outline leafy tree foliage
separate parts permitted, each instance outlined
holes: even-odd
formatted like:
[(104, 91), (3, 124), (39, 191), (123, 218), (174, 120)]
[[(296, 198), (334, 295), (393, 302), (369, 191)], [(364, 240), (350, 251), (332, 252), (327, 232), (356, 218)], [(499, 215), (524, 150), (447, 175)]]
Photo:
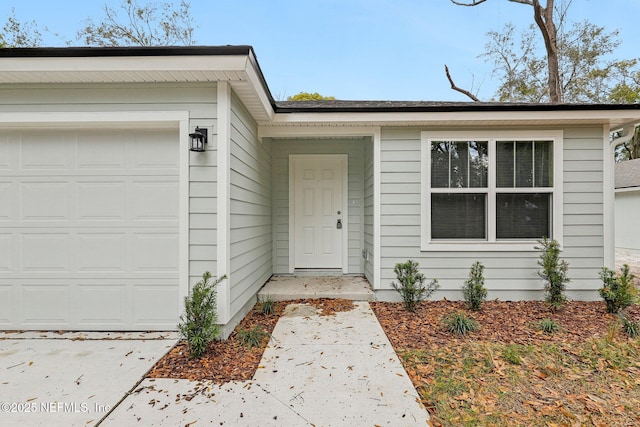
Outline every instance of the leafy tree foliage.
[(12, 9), (12, 12), (5, 23), (0, 34), (0, 48), (21, 47), (36, 47), (42, 44), (42, 35), (35, 21), (25, 22), (19, 21), (15, 13), (15, 9)]
[(331, 96), (323, 96), (316, 92), (312, 93), (306, 92), (301, 92), (295, 95), (287, 97), (287, 101), (302, 101), (325, 100), (335, 100), (335, 97)]
[(122, 0), (119, 9), (115, 9), (105, 4), (104, 15), (97, 24), (91, 17), (87, 20), (85, 25), (77, 34), (77, 38), (87, 45), (92, 46), (156, 46), (193, 45), (194, 41), (192, 37), (194, 29), (194, 21), (190, 14), (190, 2), (182, 0), (177, 7), (173, 4), (168, 2), (161, 3), (151, 2), (141, 4), (136, 0)]

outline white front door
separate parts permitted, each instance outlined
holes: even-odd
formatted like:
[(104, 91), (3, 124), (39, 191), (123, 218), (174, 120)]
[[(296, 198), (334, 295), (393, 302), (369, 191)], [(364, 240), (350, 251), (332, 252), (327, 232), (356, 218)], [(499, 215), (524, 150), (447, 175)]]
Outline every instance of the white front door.
[(294, 238), (294, 268), (329, 269), (343, 269), (343, 242), (346, 235), (345, 222), (347, 217), (344, 211), (346, 156), (342, 155), (307, 155), (292, 157), (293, 183), (293, 220)]

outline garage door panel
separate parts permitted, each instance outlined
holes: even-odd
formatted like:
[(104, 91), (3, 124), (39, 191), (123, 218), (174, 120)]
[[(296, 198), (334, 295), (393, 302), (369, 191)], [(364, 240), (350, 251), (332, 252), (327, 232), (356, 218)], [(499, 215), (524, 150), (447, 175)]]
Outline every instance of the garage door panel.
[(70, 235), (67, 233), (56, 233), (38, 234), (25, 233), (21, 235), (21, 271), (26, 272), (70, 272), (69, 256), (70, 244)]
[[(0, 181), (0, 201), (5, 201), (16, 200), (15, 196), (16, 192), (15, 191), (16, 186), (13, 182), (5, 181)], [(16, 204), (14, 203), (2, 202), (4, 203), (0, 203), (0, 225), (2, 222), (6, 222), (15, 220), (15, 210), (14, 208)]]
[(150, 286), (137, 286), (134, 290), (134, 324), (147, 325), (151, 327), (155, 325), (166, 325), (175, 328), (179, 314), (179, 296), (176, 287), (166, 286), (148, 285)]
[(127, 239), (125, 233), (105, 233), (101, 234), (87, 233), (78, 233), (77, 237), (78, 243), (78, 255), (77, 268), (78, 272), (118, 272), (122, 273), (126, 272)]
[(133, 219), (139, 221), (178, 220), (179, 211), (178, 204), (167, 204), (166, 199), (178, 200), (179, 186), (177, 182), (173, 181), (151, 181), (135, 180), (131, 185), (133, 205), (132, 206)]
[(0, 273), (5, 272), (7, 273), (15, 271), (14, 262), (14, 248), (16, 247), (15, 242), (14, 233), (0, 233)]
[(133, 246), (133, 272), (138, 273), (160, 272), (162, 273), (169, 272), (178, 273), (178, 249), (179, 237), (177, 233), (158, 233), (148, 234), (134, 234), (132, 238)]
[(9, 170), (11, 167), (10, 161), (16, 157), (9, 154), (13, 145), (10, 140), (10, 133), (6, 132), (0, 132), (0, 171)]
[(165, 133), (149, 131), (134, 136), (131, 146), (133, 151), (133, 168), (177, 169), (179, 167), (177, 151), (177, 145), (174, 140), (167, 139)]
[(73, 157), (69, 155), (72, 142), (76, 139), (75, 135), (58, 131), (34, 131), (27, 133), (23, 133), (21, 137), (20, 144), (21, 149), (20, 164), (21, 169), (28, 170), (69, 169), (73, 164)]
[(126, 160), (127, 158), (125, 148), (131, 138), (122, 133), (98, 133), (88, 138), (84, 138), (80, 137), (77, 146), (77, 161), (78, 169), (92, 171), (104, 169), (114, 170), (124, 170), (126, 166)]
[(78, 221), (111, 220), (117, 220), (124, 221), (126, 208), (125, 204), (126, 196), (126, 186), (125, 181), (120, 180), (116, 181), (81, 181), (77, 182), (78, 216)]
[(14, 285), (4, 285), (0, 284), (0, 326), (10, 326), (15, 323), (13, 310), (14, 302)]
[(20, 185), (20, 203), (21, 219), (24, 221), (40, 221), (44, 220), (63, 221), (68, 221), (70, 218), (69, 206), (70, 192), (70, 184), (67, 182), (27, 182)]
[(110, 326), (123, 326), (131, 322), (127, 315), (126, 306), (122, 301), (130, 300), (128, 295), (127, 286), (124, 284), (103, 284), (99, 285), (91, 284), (81, 284), (77, 286), (72, 307), (72, 312), (76, 318), (75, 323), (81, 326), (99, 326), (103, 327)]
[(23, 303), (22, 320), (25, 325), (44, 326), (49, 325), (57, 327), (63, 326), (69, 323), (69, 286), (61, 285), (42, 284), (38, 285), (22, 285), (22, 299)]

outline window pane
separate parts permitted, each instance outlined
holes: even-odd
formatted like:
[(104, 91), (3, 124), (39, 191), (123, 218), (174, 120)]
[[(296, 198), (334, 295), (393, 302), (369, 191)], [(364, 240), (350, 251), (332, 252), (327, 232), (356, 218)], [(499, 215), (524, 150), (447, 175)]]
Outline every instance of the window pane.
[(451, 177), (450, 188), (468, 188), (468, 143), (466, 142), (450, 142), (451, 162)]
[(552, 141), (535, 141), (535, 149), (534, 164), (535, 186), (538, 187), (549, 187), (553, 186), (552, 173), (553, 168), (552, 153)]
[(533, 187), (533, 142), (522, 142), (520, 141), (515, 144), (516, 149), (515, 168), (516, 171), (515, 176), (515, 187)]
[(497, 187), (508, 188), (514, 187), (514, 141), (498, 141), (496, 144), (496, 179)]
[(550, 226), (551, 194), (547, 193), (513, 194), (503, 194), (496, 194), (496, 237), (499, 239), (539, 239), (543, 237), (550, 237)]
[(431, 235), (432, 239), (486, 239), (486, 194), (448, 194), (439, 193), (431, 195)]
[(488, 184), (488, 142), (483, 142), (469, 141), (469, 187), (476, 188), (485, 188)]
[(431, 188), (486, 188), (488, 180), (488, 142), (465, 141), (461, 142), (435, 141), (431, 143)]
[(448, 188), (449, 184), (449, 157), (448, 142), (431, 142), (431, 188)]

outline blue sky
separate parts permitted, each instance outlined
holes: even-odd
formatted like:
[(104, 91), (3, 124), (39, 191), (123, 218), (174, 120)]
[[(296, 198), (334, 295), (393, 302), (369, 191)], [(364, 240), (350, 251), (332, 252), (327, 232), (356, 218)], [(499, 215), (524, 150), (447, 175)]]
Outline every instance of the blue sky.
[[(491, 73), (492, 66), (477, 56), (483, 52), (487, 31), (501, 29), (510, 21), (522, 29), (533, 22), (531, 7), (500, 0), (491, 0), (479, 6), (468, 8), (455, 6), (448, 0), (237, 0), (229, 1), (191, 0), (192, 15), (197, 17), (196, 41), (201, 45), (247, 44), (253, 46), (270, 89), (276, 100), (303, 91), (316, 92), (342, 99), (375, 100), (431, 100), (468, 101), (466, 97), (451, 90), (444, 74), (444, 64), (448, 65), (458, 85), (472, 90), (485, 100), (491, 99), (497, 83)], [(14, 6), (19, 21), (33, 21), (62, 36), (62, 40), (45, 33), (45, 45), (62, 46), (65, 40), (73, 39), (76, 31), (88, 17), (102, 17), (103, 0), (64, 0), (59, 2), (48, 0), (0, 0), (0, 22), (4, 22)], [(618, 58), (640, 58), (640, 0), (574, 0), (570, 12), (571, 21), (580, 21), (586, 19), (611, 31), (620, 30), (622, 45), (614, 55)], [(117, 6), (121, 0), (105, 0), (111, 6)]]

